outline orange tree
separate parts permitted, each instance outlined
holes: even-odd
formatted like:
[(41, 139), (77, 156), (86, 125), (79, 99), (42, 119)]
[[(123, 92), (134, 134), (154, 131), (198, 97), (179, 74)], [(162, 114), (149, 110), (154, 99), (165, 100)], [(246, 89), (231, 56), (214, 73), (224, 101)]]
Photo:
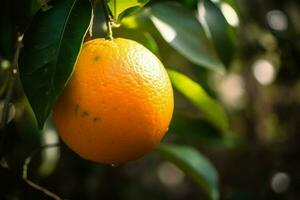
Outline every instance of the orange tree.
[[(265, 85), (273, 80), (264, 76), (280, 65), (276, 35), (247, 21), (251, 14), (246, 12), (247, 2), (240, 3), (240, 10), (233, 0), (182, 0), (176, 1), (150, 0), (4, 0), (1, 7), (0, 56), (1, 61), (0, 78), (0, 130), (0, 199), (67, 199), (132, 199), (136, 198), (153, 199), (169, 199), (179, 194), (178, 199), (191, 199), (202, 198), (216, 200), (220, 198), (219, 174), (206, 155), (215, 162), (224, 179), (241, 180), (239, 171), (235, 173), (225, 168), (242, 160), (241, 168), (248, 167), (249, 163), (264, 162), (247, 152), (260, 152), (261, 160), (269, 153), (273, 142), (283, 138), (276, 131), (276, 121), (281, 118), (268, 112), (276, 102), (269, 103), (267, 107), (259, 94), (258, 83)], [(161, 185), (155, 186), (155, 168), (160, 182), (168, 188), (163, 190)], [(272, 25), (272, 19), (269, 24), (275, 31), (283, 27), (284, 23)], [(230, 197), (230, 188), (222, 187), (222, 192)], [(189, 177), (188, 186), (181, 184), (184, 176)], [(246, 199), (257, 196), (242, 193)], [(237, 175), (226, 179), (226, 172)], [(248, 156), (251, 161), (247, 162), (239, 158)], [(243, 23), (237, 30), (239, 16)], [(242, 176), (252, 178), (250, 173)], [(240, 195), (239, 190), (231, 196)], [(253, 73), (249, 69), (253, 65)], [(240, 168), (238, 164), (232, 168)], [(241, 154), (235, 152), (237, 148)], [(284, 38), (284, 34), (278, 36)]]

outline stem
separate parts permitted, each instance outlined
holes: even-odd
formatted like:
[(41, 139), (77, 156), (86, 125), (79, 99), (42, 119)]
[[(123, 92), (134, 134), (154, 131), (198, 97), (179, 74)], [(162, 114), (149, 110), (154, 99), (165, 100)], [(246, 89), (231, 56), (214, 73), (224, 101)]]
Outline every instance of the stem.
[(114, 0), (114, 13), (115, 19), (117, 16), (117, 5), (116, 0)]
[(15, 80), (16, 75), (18, 71), (18, 59), (20, 52), (21, 48), (23, 47), (22, 40), (22, 36), (19, 35), (17, 39), (16, 48), (12, 64), (11, 72), (11, 76), (9, 85), (7, 91), (4, 101), (3, 112), (2, 117), (0, 123), (0, 130), (4, 129), (6, 125), (7, 120), (9, 111), (9, 104), (11, 100), (12, 97)]
[(7, 90), (4, 101), (2, 113), (2, 116), (0, 120), (0, 157), (2, 156), (4, 148), (4, 142), (7, 132), (8, 131), (4, 131), (6, 126), (9, 113), (9, 105), (12, 98), (15, 81), (18, 70), (18, 60), (21, 48), (23, 47), (22, 41), (23, 37), (23, 35), (18, 34), (17, 40), (16, 43), (16, 47), (13, 60), (11, 67), (11, 73), (9, 78), (8, 79), (8, 83)]
[(44, 145), (32, 152), (31, 155), (26, 158), (23, 165), (23, 170), (22, 177), (27, 184), (36, 189), (43, 192), (46, 195), (53, 198), (53, 199), (58, 200), (62, 200), (62, 198), (55, 194), (51, 192), (45, 188), (35, 183), (29, 179), (28, 178), (28, 168), (30, 163), (32, 159), (37, 153), (46, 148), (51, 148), (59, 146), (59, 144), (57, 143), (55, 144), (50, 144)]
[(53, 198), (53, 199), (58, 200), (62, 200), (62, 198), (46, 189), (47, 188), (44, 188), (37, 184), (27, 179), (24, 179), (25, 182), (30, 186), (36, 189), (37, 190), (41, 191), (46, 195)]
[(31, 155), (27, 157), (24, 162), (23, 167), (23, 173), (22, 175), (23, 179), (27, 179), (28, 176), (27, 175), (28, 167), (33, 157), (39, 152), (47, 148), (59, 147), (58, 146), (60, 145), (57, 143), (53, 144), (48, 144), (41, 146), (30, 154)]
[(101, 0), (103, 9), (104, 10), (104, 14), (107, 28), (107, 34), (106, 39), (111, 40), (113, 40), (113, 34), (112, 29), (111, 20), (108, 9), (107, 2), (106, 4), (105, 0)]

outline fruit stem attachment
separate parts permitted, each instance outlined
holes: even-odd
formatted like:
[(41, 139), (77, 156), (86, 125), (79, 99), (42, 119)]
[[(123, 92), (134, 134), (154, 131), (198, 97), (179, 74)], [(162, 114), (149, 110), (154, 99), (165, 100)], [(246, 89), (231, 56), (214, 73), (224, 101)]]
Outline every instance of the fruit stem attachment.
[(111, 18), (109, 14), (108, 6), (106, 0), (101, 0), (103, 9), (104, 10), (104, 14), (107, 28), (107, 34), (106, 39), (109, 40), (113, 40), (113, 34), (112, 29)]

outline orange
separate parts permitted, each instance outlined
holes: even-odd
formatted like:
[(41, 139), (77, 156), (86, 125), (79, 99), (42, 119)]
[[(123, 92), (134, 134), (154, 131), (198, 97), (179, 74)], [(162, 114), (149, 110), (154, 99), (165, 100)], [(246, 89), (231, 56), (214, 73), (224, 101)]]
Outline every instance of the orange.
[(119, 164), (139, 158), (153, 149), (160, 141), (167, 131), (173, 112), (173, 90), (168, 76), (164, 67), (157, 57), (142, 45), (132, 40), (118, 38), (111, 41), (103, 39), (96, 39), (89, 41), (84, 44), (76, 62), (75, 69), (67, 85), (56, 103), (54, 107), (53, 114), (54, 122), (61, 137), (68, 146), (83, 158), (101, 163), (115, 164)]

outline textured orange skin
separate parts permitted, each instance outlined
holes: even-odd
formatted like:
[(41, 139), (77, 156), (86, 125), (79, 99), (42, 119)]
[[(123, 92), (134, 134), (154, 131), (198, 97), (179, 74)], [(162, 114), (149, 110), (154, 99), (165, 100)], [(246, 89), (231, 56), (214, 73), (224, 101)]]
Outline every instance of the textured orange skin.
[(153, 149), (160, 141), (167, 131), (172, 116), (174, 104), (173, 99), (173, 90), (168, 76), (165, 69), (159, 60), (151, 52), (141, 45), (131, 40), (118, 38), (111, 41), (100, 39), (96, 39), (89, 41), (84, 44), (75, 66), (74, 72), (68, 84), (59, 98), (54, 108), (53, 113), (54, 122), (61, 137), (68, 146), (82, 157), (86, 159), (101, 163), (115, 164), (119, 164), (139, 158)]

